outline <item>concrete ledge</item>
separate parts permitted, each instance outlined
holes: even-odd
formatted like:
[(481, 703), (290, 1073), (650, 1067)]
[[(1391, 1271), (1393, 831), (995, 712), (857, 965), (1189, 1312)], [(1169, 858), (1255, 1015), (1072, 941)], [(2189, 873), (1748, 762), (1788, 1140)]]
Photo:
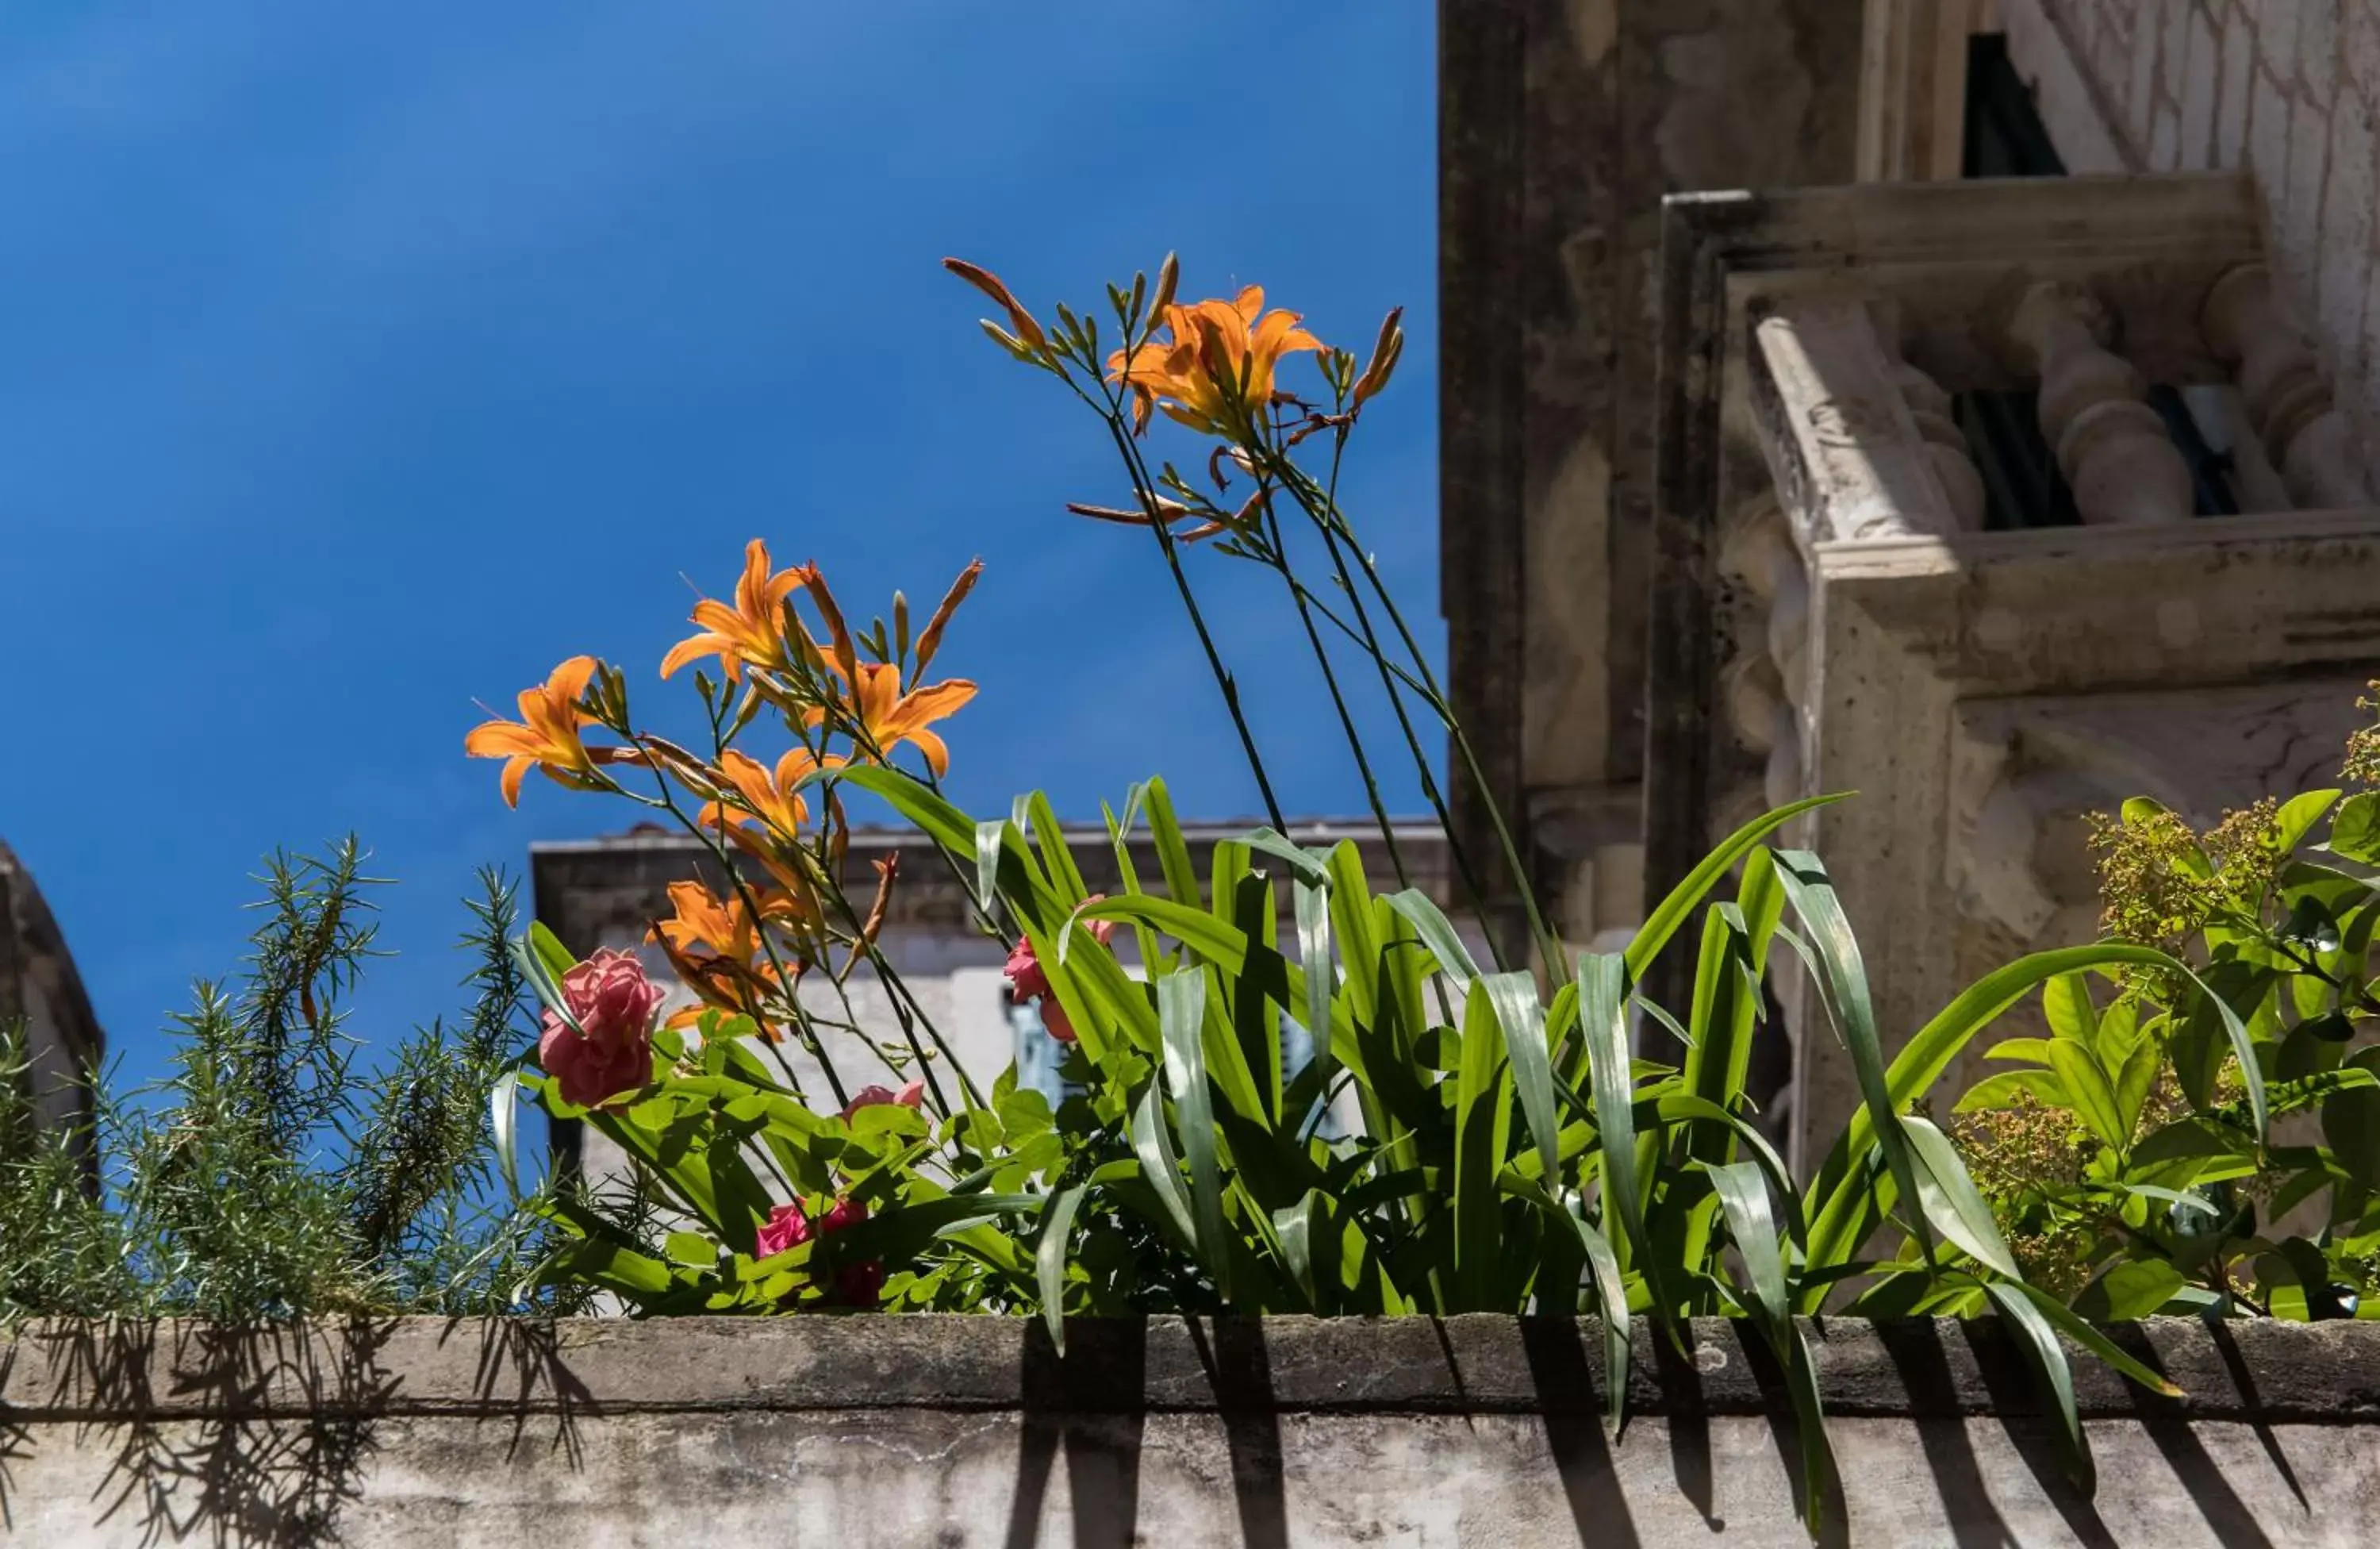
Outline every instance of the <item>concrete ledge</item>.
[[(1599, 1413), (1607, 1389), (1601, 1328), (1592, 1322), (1478, 1315), (1442, 1319), (1172, 1319), (1071, 1324), (1062, 1359), (1037, 1320), (967, 1316), (460, 1322), (425, 1318), (237, 1328), (174, 1319), (152, 1323), (32, 1323), (0, 1342), (0, 1421), (181, 1417), (260, 1419), (315, 1416), (869, 1409), (1059, 1409), (1083, 1413), (1256, 1412)], [(2380, 1424), (2380, 1323), (2207, 1323), (2172, 1318), (2115, 1328), (2116, 1342), (2185, 1390), (2180, 1400), (2148, 1393), (2072, 1348), (2077, 1403), (2084, 1416)], [(1922, 1418), (2046, 1412), (2029, 1367), (1996, 1323), (1939, 1320), (1881, 1324), (1833, 1318), (1806, 1323), (1829, 1414)], [(1748, 1326), (1710, 1318), (1694, 1323), (1682, 1356), (1646, 1325), (1636, 1328), (1628, 1409), (1642, 1416), (1766, 1414), (1782, 1406), (1781, 1376)]]
[[(0, 1542), (55, 1546), (188, 1543), (406, 1549), (832, 1544), (836, 1549), (1411, 1545), (1804, 1545), (1800, 1453), (1773, 1363), (1737, 1324), (1697, 1323), (1683, 1355), (1640, 1330), (1625, 1435), (1602, 1424), (1601, 1330), (1572, 1320), (1184, 1320), (1074, 1324), (1062, 1360), (1038, 1323), (992, 1317), (818, 1317), (777, 1320), (377, 1322), (232, 1328), (197, 1323), (30, 1324), (0, 1338)], [(2368, 1545), (2380, 1511), (2380, 1325), (2155, 1323), (2118, 1330), (2119, 1341), (2186, 1388), (2186, 1399), (2157, 1400), (2080, 1357), (2074, 1373), (2100, 1480), (2095, 1500), (2074, 1489), (2030, 1373), (1992, 1323), (1835, 1322), (1812, 1324), (1837, 1469), (1823, 1492), (1829, 1543), (1889, 1545)]]

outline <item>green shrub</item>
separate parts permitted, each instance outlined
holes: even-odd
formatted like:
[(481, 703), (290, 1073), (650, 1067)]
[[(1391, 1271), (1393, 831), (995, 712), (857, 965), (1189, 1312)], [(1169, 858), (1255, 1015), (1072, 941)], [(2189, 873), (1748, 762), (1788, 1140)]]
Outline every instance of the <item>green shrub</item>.
[(404, 1039), (376, 1072), (360, 1072), (342, 1006), (372, 947), (372, 911), (359, 851), (351, 840), (317, 858), (272, 857), (247, 970), (236, 983), (199, 983), (193, 1010), (175, 1019), (171, 1074), (130, 1094), (97, 1080), (91, 1119), (66, 1130), (35, 1128), (22, 1027), (0, 1035), (0, 1322), (32, 1316), (136, 1317), (188, 1314), (230, 1321), (328, 1314), (577, 1308), (586, 1297), (564, 1287), (516, 1302), (517, 1284), (550, 1250), (550, 1227), (517, 1207), (497, 1177), (487, 1092), (521, 1041), (522, 983), (505, 940), (519, 926), (511, 886), (491, 872), (473, 904), (471, 1002), (454, 1026), (435, 1020)]

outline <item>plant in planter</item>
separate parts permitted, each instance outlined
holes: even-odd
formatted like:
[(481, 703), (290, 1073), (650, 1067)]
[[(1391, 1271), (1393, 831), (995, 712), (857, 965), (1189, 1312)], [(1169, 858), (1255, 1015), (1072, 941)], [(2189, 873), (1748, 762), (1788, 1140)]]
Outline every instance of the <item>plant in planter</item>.
[[(1448, 818), (1422, 728), (1471, 759), (1463, 731), (1337, 495), (1339, 468), (1366, 404), (1390, 382), (1403, 339), (1392, 312), (1366, 361), (1327, 348), (1260, 293), (1181, 304), (1172, 260), (1088, 311), (1038, 319), (986, 270), (951, 262), (1002, 314), (983, 326), (1001, 348), (1088, 406), (1117, 452), (1129, 498), (1075, 513), (1146, 531), (1173, 581), (1273, 823), (1194, 856), (1156, 779), (1108, 815), (1124, 885), (1091, 896), (1042, 797), (979, 820), (941, 793), (949, 753), (936, 726), (974, 697), (972, 684), (925, 681), (975, 566), (913, 638), (906, 603), (856, 628), (814, 566), (780, 570), (756, 540), (733, 602), (705, 600), (662, 676), (693, 665), (708, 740), (692, 749), (640, 730), (620, 670), (577, 657), (470, 738), (469, 751), (504, 760), (507, 800), (529, 768), (669, 817), (706, 846), (717, 880), (682, 882), (653, 933), (698, 1006), (655, 1026), (656, 991), (626, 956), (578, 960), (533, 928), (518, 959), (545, 1008), (541, 1041), (496, 1090), (504, 1125), (519, 1092), (613, 1138), (676, 1213), (674, 1230), (641, 1231), (582, 1200), (538, 1203), (567, 1238), (534, 1280), (608, 1290), (639, 1313), (936, 1309), (1039, 1313), (1062, 1343), (1067, 1313), (1595, 1311), (1605, 1323), (1613, 1420), (1619, 1420), (1633, 1322), (1738, 1312), (1773, 1346), (1799, 1409), (1814, 1512), (1826, 1455), (1810, 1358), (1794, 1317), (1848, 1299), (1855, 1311), (1997, 1311), (2017, 1334), (2060, 1407), (2076, 1472), (2089, 1474), (2059, 1334), (2155, 1388), (2166, 1385), (2025, 1274), (1951, 1137), (1912, 1109), (1970, 1040), (2023, 994), (2092, 970), (2159, 977), (2227, 1050), (2253, 1054), (2239, 1011), (2160, 945), (2117, 941), (2030, 957), (1979, 982), (1885, 1059), (1858, 947), (1818, 858), (1768, 842), (1814, 801), (1774, 811), (1728, 838), (1657, 908), (1624, 953), (1572, 955), (1548, 925), (1508, 835), (1493, 859), (1467, 854), (1449, 823), (1456, 872), (1474, 900), (1489, 860), (1508, 868), (1529, 908), (1531, 960), (1475, 962), (1450, 919), (1403, 878), (1379, 890), (1350, 845), (1311, 851), (1287, 839), (1260, 750), (1185, 560), (1195, 547), (1274, 574), (1309, 643), (1394, 860), (1395, 844), (1342, 670), (1377, 678), (1432, 809)], [(1055, 1105), (1005, 1076), (983, 1092), (948, 1062), (930, 1018), (875, 943), (892, 871), (855, 896), (844, 884), (848, 796), (876, 798), (929, 835), (1003, 945), (1018, 997), (1038, 1001), (1076, 1093)], [(1763, 1135), (1744, 1087), (1770, 959), (1781, 945), (1807, 960), (1867, 1099), (1810, 1179), (1796, 1180)], [(1650, 962), (1694, 929), (1698, 968), (1689, 1006), (1664, 1009), (1637, 994)], [(853, 974), (879, 980), (900, 1036), (876, 1043), (851, 1007)], [(1193, 474), (1151, 457), (1159, 412), (1201, 438)], [(836, 1055), (879, 1062), (905, 1086), (853, 1089)], [(1300, 353), (1319, 361), (1320, 401), (1293, 396), (1282, 367)], [(1635, 1051), (1639, 1018), (1675, 1035), (1672, 1058)], [(1126, 838), (1146, 823), (1160, 874), (1136, 875)], [(2263, 1128), (2265, 1074), (2250, 1058), (2236, 1078)], [(1325, 1135), (1323, 1111), (1344, 1100), (1361, 1115), (1350, 1135)], [(820, 1072), (808, 1085), (781, 1054), (791, 1043)], [(1139, 976), (1112, 950), (1128, 931)]]
[[(1986, 1053), (2010, 1067), (1979, 1082), (1960, 1100), (1958, 1131), (2018, 1255), (2077, 1310), (2100, 1319), (2185, 1311), (2318, 1319), (2380, 1314), (2380, 1049), (2372, 1037), (2380, 1010), (2368, 958), (2380, 906), (2371, 872), (2380, 861), (2380, 794), (2327, 788), (2254, 804), (2201, 835), (2160, 804), (2135, 799), (2095, 832), (2109, 938), (2157, 945), (2195, 964), (2197, 982), (2161, 969), (2115, 972), (2095, 991), (2091, 976), (2062, 976), (2043, 989), (2050, 1038), (2008, 1040)], [(2365, 730), (2350, 745), (2347, 774), (2369, 783), (2380, 730)], [(2244, 1059), (2232, 1041), (2234, 1020), (2249, 1039)]]

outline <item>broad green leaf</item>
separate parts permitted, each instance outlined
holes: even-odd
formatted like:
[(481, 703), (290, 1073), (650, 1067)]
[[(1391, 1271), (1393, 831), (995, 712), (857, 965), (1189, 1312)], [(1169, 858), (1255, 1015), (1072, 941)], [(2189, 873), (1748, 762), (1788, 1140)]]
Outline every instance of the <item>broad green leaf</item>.
[(1062, 1356), (1065, 1348), (1064, 1296), (1068, 1250), (1072, 1224), (1087, 1190), (1081, 1185), (1060, 1189), (1051, 1196), (1043, 1212), (1043, 1222), (1035, 1254), (1037, 1285), (1042, 1304), (1042, 1313), (1056, 1351)]
[(2068, 1107), (2071, 1105), (2068, 1092), (2054, 1070), (2025, 1068), (1993, 1075), (1973, 1087), (1956, 1103), (1954, 1114), (2016, 1107), (2021, 1097), (2029, 1097), (2052, 1107)]
[(2338, 802), (2342, 793), (2338, 787), (2306, 791), (2283, 803), (2276, 815), (2277, 849), (2283, 856), (2294, 852), (2315, 823)]
[(2161, 1258), (2119, 1262), (2084, 1288), (2075, 1299), (2073, 1306), (2079, 1314), (2099, 1323), (2129, 1322), (2155, 1314), (2187, 1283), (2181, 1272)]
[(1770, 811), (1741, 827), (1707, 855), (1651, 911), (1624, 952), (1630, 983), (1641, 982), (1653, 960), (1723, 877), (1767, 835), (1803, 812), (1841, 799), (1848, 792), (1806, 799)]
[[(2128, 1140), (2135, 1133), (2163, 1063), (2164, 1056), (2155, 1038), (2141, 1038), (2131, 1045), (2114, 1077), (2113, 1089), (2121, 1131)], [(2112, 1018), (2103, 1021), (2103, 1031), (2113, 1026)]]
[(547, 1267), (550, 1273), (558, 1271), (638, 1301), (669, 1291), (676, 1282), (665, 1262), (607, 1239), (589, 1238), (573, 1241), (558, 1250)]
[(2368, 865), (2380, 864), (2380, 793), (2360, 792), (2346, 799), (2338, 809), (2325, 848), (2345, 859)]
[(698, 1233), (674, 1230), (667, 1235), (663, 1250), (668, 1259), (679, 1264), (706, 1269), (712, 1267), (719, 1262), (719, 1248), (711, 1239)]
[(2021, 1037), (2002, 1040), (1987, 1047), (1983, 1053), (1983, 1058), (1998, 1061), (2023, 1060), (2045, 1066), (2048, 1064), (2051, 1041), (2038, 1038)]
[(2043, 987), (2045, 1016), (2056, 1038), (2079, 1042), (2084, 1048), (2096, 1051), (2098, 1016), (2090, 995), (2087, 978), (2079, 972), (2058, 976)]
[(2363, 1189), (2380, 1191), (2380, 1087), (2364, 1085), (2334, 1092), (2321, 1104), (2321, 1129), (2341, 1168)]
[(1746, 1162), (1705, 1167), (1722, 1207), (1748, 1277), (1756, 1310), (1769, 1323), (1789, 1323), (1791, 1316), (1790, 1291), (1778, 1239), (1779, 1236), (1763, 1171), (1754, 1163)]
[(2090, 1049), (2079, 1041), (2061, 1038), (2053, 1044), (2050, 1062), (2077, 1117), (2107, 1146), (2120, 1153), (2127, 1147), (2130, 1137), (2119, 1111), (2113, 1089)]

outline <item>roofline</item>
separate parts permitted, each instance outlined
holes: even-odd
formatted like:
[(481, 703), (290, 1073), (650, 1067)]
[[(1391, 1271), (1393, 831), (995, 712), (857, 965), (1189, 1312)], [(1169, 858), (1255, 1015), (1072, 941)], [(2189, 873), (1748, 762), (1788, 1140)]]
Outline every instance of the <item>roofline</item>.
[[(710, 850), (707, 842), (683, 833), (636, 834), (630, 833), (585, 838), (533, 841), (528, 848), (531, 857), (622, 852), (661, 852), (679, 849)], [(1285, 836), (1306, 841), (1377, 837), (1382, 830), (1370, 819), (1313, 818), (1291, 821)], [(929, 848), (935, 842), (921, 831), (903, 825), (856, 824), (848, 831), (854, 846)], [(1240, 837), (1265, 825), (1262, 819), (1189, 821), (1179, 825), (1184, 839), (1211, 842)], [(1436, 820), (1425, 818), (1391, 818), (1388, 831), (1397, 841), (1443, 842), (1445, 833)], [(1107, 846), (1112, 838), (1103, 823), (1062, 823), (1060, 834), (1070, 842)], [(1136, 827), (1132, 836), (1146, 839), (1148, 831)]]

